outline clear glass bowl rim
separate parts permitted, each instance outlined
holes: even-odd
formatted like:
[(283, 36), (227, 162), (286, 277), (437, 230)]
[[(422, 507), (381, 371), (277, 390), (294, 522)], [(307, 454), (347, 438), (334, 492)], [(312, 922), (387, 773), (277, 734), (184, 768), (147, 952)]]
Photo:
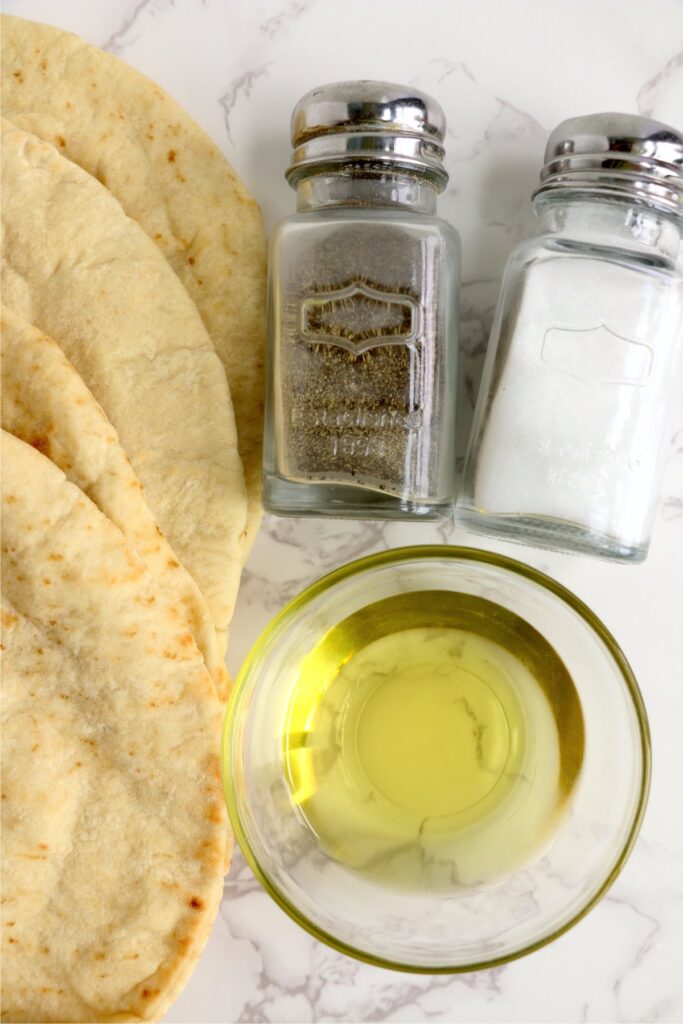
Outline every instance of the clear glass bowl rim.
[[(315, 581), (288, 602), (263, 630), (247, 656), (238, 675), (225, 713), (221, 747), (221, 757), (225, 798), (231, 823), (243, 855), (262, 887), (287, 915), (312, 936), (339, 952), (373, 966), (413, 974), (457, 974), (492, 968), (519, 959), (549, 944), (572, 928), (595, 907), (619, 875), (635, 843), (646, 808), (651, 776), (651, 740), (645, 705), (633, 671), (615, 638), (593, 611), (571, 591), (549, 576), (518, 560), (489, 551), (463, 546), (438, 544), (399, 547), (360, 558), (345, 564)], [(635, 710), (639, 729), (642, 766), (641, 786), (632, 822), (624, 844), (611, 870), (597, 891), (569, 921), (532, 942), (504, 955), (465, 964), (429, 966), (400, 963), (355, 948), (320, 928), (306, 917), (282, 894), (255, 857), (241, 820), (233, 782), (230, 741), (239, 719), (240, 704), (249, 676), (275, 636), (294, 618), (301, 614), (314, 599), (337, 584), (356, 575), (395, 564), (443, 559), (454, 561), (468, 561), (492, 566), (525, 578), (553, 594), (577, 613), (604, 643), (619, 671)]]

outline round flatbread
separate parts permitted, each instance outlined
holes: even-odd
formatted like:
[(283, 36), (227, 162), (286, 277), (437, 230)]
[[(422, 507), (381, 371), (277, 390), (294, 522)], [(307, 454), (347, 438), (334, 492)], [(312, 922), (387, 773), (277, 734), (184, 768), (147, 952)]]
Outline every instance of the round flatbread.
[(111, 421), (143, 487), (152, 512), (176, 554), (197, 583), (207, 603), (218, 634), (220, 653), (224, 653), (241, 570), (241, 549), (246, 518), (246, 496), (226, 375), (193, 303), (155, 245), (101, 184), (50, 146), (4, 121), (2, 126), (3, 220), (2, 284), (3, 302), (57, 341)]
[(122, 532), (151, 571), (159, 588), (181, 611), (223, 699), (227, 696), (227, 673), (217, 650), (216, 636), (208, 609), (197, 585), (178, 560), (152, 515), (139, 482), (112, 426), (92, 394), (56, 343), (5, 306), (0, 306), (1, 402), (2, 427), (38, 449), (58, 466)]
[(2, 1019), (15, 1022), (136, 1021), (158, 1019), (184, 983), (205, 942), (221, 897), (227, 831), (218, 758), (221, 709), (201, 656), (178, 611), (157, 591), (152, 575), (116, 527), (39, 451), (2, 431), (3, 718), (2, 723), (2, 930), (3, 936)]
[(6, 16), (2, 20), (2, 110), (15, 124), (56, 145), (64, 155), (101, 180), (159, 247), (194, 300), (227, 373), (233, 401), (249, 499), (248, 533), (245, 554), (258, 526), (260, 515), (261, 446), (263, 403), (263, 355), (265, 328), (266, 249), (259, 209), (215, 144), (168, 94), (130, 66), (72, 34), (47, 25)]

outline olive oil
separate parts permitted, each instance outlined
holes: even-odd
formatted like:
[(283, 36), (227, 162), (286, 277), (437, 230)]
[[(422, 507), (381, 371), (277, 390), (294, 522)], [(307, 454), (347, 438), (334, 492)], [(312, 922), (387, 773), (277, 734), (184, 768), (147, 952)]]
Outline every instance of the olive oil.
[(389, 597), (352, 614), (328, 632), (303, 660), (285, 715), (283, 755), (292, 801), (326, 855), (380, 882), (423, 890), (486, 884), (524, 865), (554, 835), (580, 773), (585, 742), (580, 700), (566, 667), (551, 645), (524, 620), (492, 601), (472, 595), (442, 591), (420, 591)]

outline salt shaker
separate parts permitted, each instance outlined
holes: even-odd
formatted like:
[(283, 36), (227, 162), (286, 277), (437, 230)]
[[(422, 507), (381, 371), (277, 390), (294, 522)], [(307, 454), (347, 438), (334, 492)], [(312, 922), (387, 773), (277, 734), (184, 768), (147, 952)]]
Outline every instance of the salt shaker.
[(677, 259), (683, 226), (683, 134), (664, 124), (637, 116), (608, 113), (574, 118), (561, 123), (549, 139), (534, 206), (542, 224), (539, 236), (519, 245), (508, 262), (492, 330), (456, 515), (466, 526), (507, 539), (636, 562), (646, 558), (656, 506), (677, 350), (683, 336), (683, 279)]
[(448, 183), (443, 161), (444, 113), (434, 99), (411, 87), (375, 81), (355, 81), (328, 85), (310, 92), (296, 105), (292, 119), (293, 156), (286, 177), (297, 194), (297, 213), (276, 224), (271, 240), (269, 294), (269, 348), (264, 455), (264, 507), (279, 515), (323, 515), (389, 519), (436, 518), (453, 510), (459, 242), (455, 231), (435, 215), (437, 195)]

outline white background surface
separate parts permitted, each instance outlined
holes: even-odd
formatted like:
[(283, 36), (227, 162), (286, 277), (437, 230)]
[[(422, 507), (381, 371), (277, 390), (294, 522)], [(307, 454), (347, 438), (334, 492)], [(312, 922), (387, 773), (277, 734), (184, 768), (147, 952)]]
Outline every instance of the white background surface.
[[(439, 209), (460, 231), (463, 242), (462, 357), (465, 374), (461, 426), (467, 422), (504, 260), (515, 242), (535, 229), (528, 196), (534, 186), (548, 132), (564, 117), (603, 110), (647, 113), (683, 128), (683, 3), (673, 0), (412, 0), (5, 0), (4, 11), (68, 27), (125, 59), (168, 89), (218, 142), (263, 207), (266, 225), (293, 209), (294, 197), (281, 177), (289, 156), (288, 125), (292, 106), (307, 89), (330, 80), (367, 77), (409, 82), (434, 94), (445, 107), (449, 122), (447, 165), (452, 178)], [(566, 936), (532, 956), (492, 971), (452, 977), (412, 977), (357, 964), (319, 944), (284, 917), (236, 857), (213, 934), (192, 979), (166, 1018), (168, 1022), (440, 1021), (547, 1022), (683, 1021), (683, 491), (683, 404), (680, 391), (651, 555), (642, 567), (623, 567), (481, 540), (451, 526), (266, 520), (244, 575), (229, 660), (234, 673), (261, 628), (286, 600), (314, 578), (354, 557), (397, 545), (445, 540), (493, 548), (524, 560), (560, 579), (596, 610), (621, 643), (639, 679), (650, 715), (654, 754), (653, 787), (642, 835), (623, 873), (602, 903)]]

